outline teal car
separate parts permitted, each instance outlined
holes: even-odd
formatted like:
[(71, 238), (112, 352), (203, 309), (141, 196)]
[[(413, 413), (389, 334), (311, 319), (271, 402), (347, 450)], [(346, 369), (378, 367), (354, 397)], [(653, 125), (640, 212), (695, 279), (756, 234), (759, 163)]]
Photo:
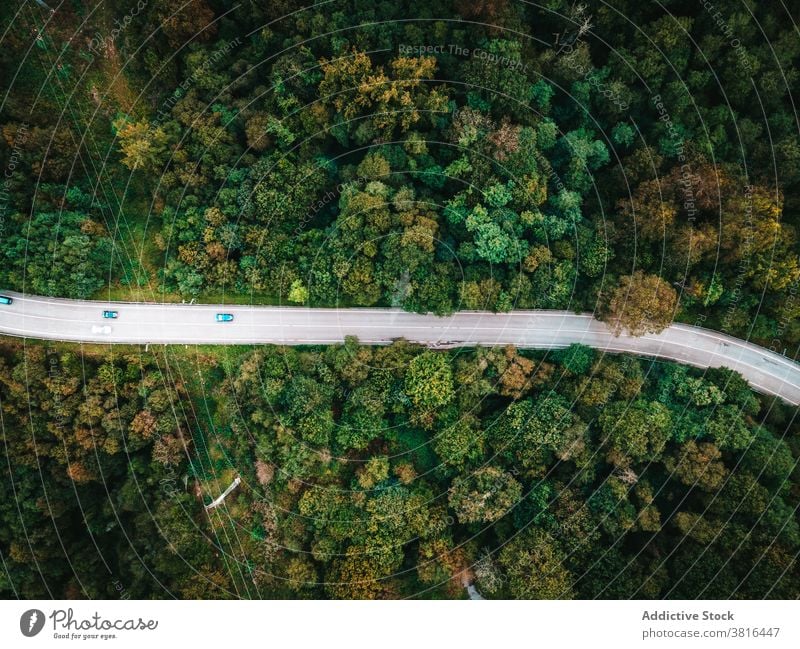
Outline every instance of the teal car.
[(108, 319), (114, 319), (118, 318), (118, 312), (113, 310), (104, 310), (102, 316), (103, 314), (103, 318)]
[(217, 322), (227, 322), (231, 321), (235, 318), (232, 314), (226, 313), (219, 313), (217, 314), (216, 314), (215, 318)]
[(12, 304), (13, 300), (11, 297), (0, 295), (0, 304), (4, 305), (8, 305)]

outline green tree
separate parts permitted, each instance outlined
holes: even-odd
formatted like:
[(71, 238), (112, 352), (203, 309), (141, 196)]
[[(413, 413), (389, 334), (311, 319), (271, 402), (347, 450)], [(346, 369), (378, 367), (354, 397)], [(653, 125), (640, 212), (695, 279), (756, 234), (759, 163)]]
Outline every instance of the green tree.
[(405, 384), (405, 389), (413, 404), (418, 408), (429, 409), (439, 408), (448, 404), (453, 399), (454, 393), (452, 371), (448, 357), (444, 354), (428, 351), (415, 357), (411, 362), (406, 373)]
[(465, 523), (493, 522), (505, 516), (519, 501), (522, 491), (521, 485), (508, 473), (496, 467), (484, 467), (462, 478), (455, 479), (449, 493), (448, 500), (460, 522)]
[(509, 593), (512, 597), (522, 599), (570, 599), (573, 595), (572, 587), (574, 579), (565, 565), (565, 556), (554, 539), (548, 533), (530, 526), (526, 531), (514, 537), (499, 553), (498, 561), (507, 579)]
[(665, 447), (671, 432), (671, 418), (669, 410), (663, 404), (651, 401), (638, 400), (631, 403), (625, 402), (614, 402), (602, 411), (599, 417), (599, 423), (604, 442), (609, 449), (610, 456), (614, 464), (623, 464), (631, 460), (635, 462), (658, 459)]

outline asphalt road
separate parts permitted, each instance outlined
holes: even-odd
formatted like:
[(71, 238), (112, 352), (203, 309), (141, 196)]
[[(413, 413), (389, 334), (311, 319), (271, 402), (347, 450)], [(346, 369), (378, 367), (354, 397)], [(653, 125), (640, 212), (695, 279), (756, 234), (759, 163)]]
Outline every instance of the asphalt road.
[[(23, 337), (66, 341), (126, 344), (329, 344), (342, 342), (345, 336), (355, 336), (364, 344), (386, 344), (399, 337), (436, 347), (513, 345), (526, 348), (557, 349), (577, 342), (608, 352), (623, 352), (668, 359), (702, 368), (725, 366), (740, 372), (756, 391), (777, 396), (794, 405), (800, 405), (800, 364), (758, 346), (706, 329), (676, 323), (657, 335), (615, 337), (606, 326), (589, 315), (560, 311), (515, 311), (510, 313), (460, 312), (448, 317), (414, 314), (395, 309), (324, 309), (320, 308), (106, 302), (57, 299), (4, 292), (13, 299), (12, 305), (0, 305), (0, 334)], [(215, 322), (216, 313), (233, 313), (233, 322)], [(118, 320), (102, 319), (102, 310), (118, 310)], [(109, 333), (93, 332), (93, 326), (109, 325)]]

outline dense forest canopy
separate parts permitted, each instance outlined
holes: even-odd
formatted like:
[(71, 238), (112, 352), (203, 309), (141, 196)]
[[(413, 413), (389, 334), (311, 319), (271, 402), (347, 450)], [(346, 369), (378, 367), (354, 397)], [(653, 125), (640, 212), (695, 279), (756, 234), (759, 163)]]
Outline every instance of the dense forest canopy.
[[(301, 349), (266, 346), (215, 353), (125, 349), (81, 354), (68, 347), (5, 345), (0, 349), (0, 395), (4, 434), (0, 508), (0, 594), (7, 597), (340, 597), (464, 597), (466, 584), (474, 584), (485, 597), (542, 598), (795, 598), (798, 584), (800, 427), (796, 409), (754, 395), (740, 377), (727, 369), (704, 373), (681, 366), (600, 354), (580, 345), (552, 354), (526, 354), (512, 348), (435, 352), (401, 342), (382, 348), (363, 347), (352, 340), (341, 346)], [(203, 511), (238, 475), (242, 481), (219, 508)]]
[[(346, 0), (188, 0), (23, 2), (0, 2), (0, 288), (75, 298), (398, 307), (443, 315), (459, 310), (566, 309), (592, 312), (618, 330), (644, 335), (679, 320), (752, 340), (795, 359), (800, 347), (800, 134), (794, 94), (800, 64), (799, 7), (750, 2), (506, 0), (421, 2)], [(326, 348), (106, 349), (0, 340), (0, 490), (0, 597), (236, 597), (313, 598), (465, 597), (468, 584), (487, 598), (797, 598), (800, 579), (800, 444), (796, 409), (753, 393), (736, 373), (609, 355), (580, 346), (544, 354), (508, 348), (433, 352), (401, 341), (378, 349), (351, 341)], [(242, 480), (219, 507), (204, 509), (238, 477)]]

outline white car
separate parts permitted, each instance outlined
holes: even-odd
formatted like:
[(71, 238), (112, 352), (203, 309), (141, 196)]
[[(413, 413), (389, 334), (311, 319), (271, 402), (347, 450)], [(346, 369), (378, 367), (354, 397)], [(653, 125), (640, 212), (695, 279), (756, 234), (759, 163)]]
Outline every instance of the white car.
[(107, 325), (93, 325), (90, 331), (94, 334), (110, 334), (112, 330), (111, 326)]

